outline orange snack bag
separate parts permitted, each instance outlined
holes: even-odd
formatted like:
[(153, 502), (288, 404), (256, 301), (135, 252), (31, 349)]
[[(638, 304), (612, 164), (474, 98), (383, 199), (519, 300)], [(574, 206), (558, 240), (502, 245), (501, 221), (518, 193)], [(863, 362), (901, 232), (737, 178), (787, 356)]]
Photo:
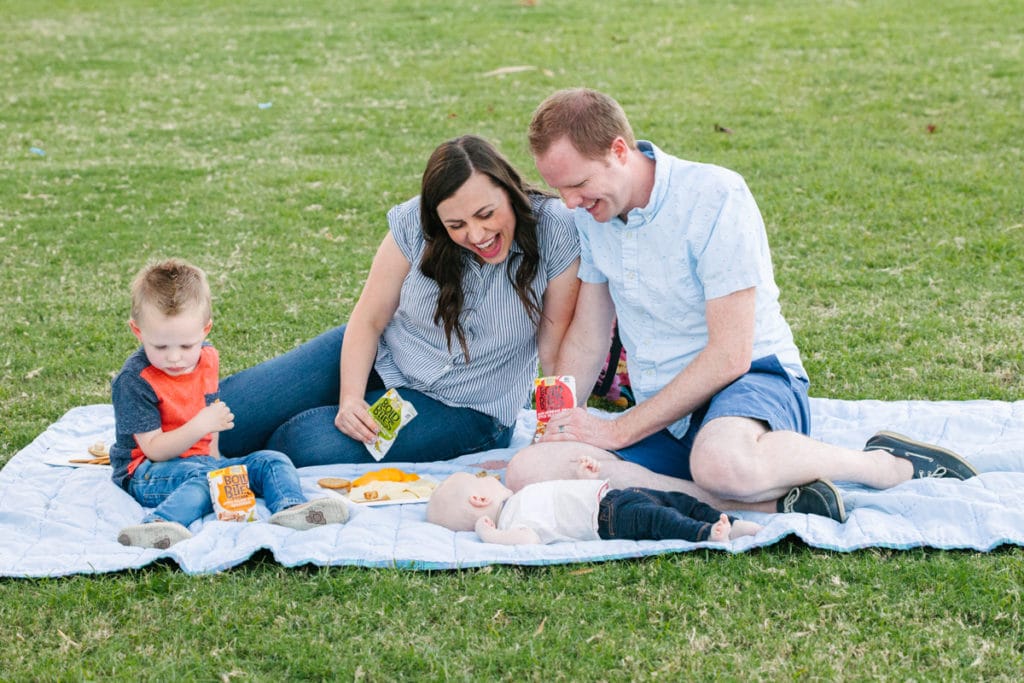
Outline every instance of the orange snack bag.
[(234, 465), (212, 471), (207, 474), (214, 509), (218, 520), (223, 521), (230, 521), (247, 522), (256, 521), (256, 501), (255, 496), (249, 487), (246, 465)]
[(544, 434), (547, 423), (551, 417), (560, 412), (570, 410), (576, 406), (576, 392), (575, 377), (568, 375), (539, 377), (535, 379), (535, 402), (537, 417), (537, 425), (534, 437), (535, 442)]

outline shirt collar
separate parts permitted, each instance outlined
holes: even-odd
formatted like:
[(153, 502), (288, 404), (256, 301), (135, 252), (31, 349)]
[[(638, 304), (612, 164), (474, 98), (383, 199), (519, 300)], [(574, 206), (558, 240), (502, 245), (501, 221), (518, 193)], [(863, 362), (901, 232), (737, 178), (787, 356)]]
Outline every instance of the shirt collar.
[(650, 141), (637, 140), (637, 149), (646, 156), (655, 161), (655, 179), (649, 200), (646, 206), (632, 209), (627, 215), (626, 225), (634, 224), (638, 227), (652, 220), (662, 206), (668, 187), (668, 178), (670, 171), (670, 164), (663, 163), (665, 155), (659, 148)]

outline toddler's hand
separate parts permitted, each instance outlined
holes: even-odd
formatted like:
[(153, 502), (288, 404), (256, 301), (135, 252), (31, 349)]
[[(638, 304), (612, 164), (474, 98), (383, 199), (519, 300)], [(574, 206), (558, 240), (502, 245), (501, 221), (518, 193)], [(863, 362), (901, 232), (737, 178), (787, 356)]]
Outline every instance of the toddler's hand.
[(200, 411), (193, 420), (197, 422), (202, 428), (204, 433), (211, 433), (229, 430), (234, 427), (234, 415), (227, 405), (221, 401), (217, 400)]

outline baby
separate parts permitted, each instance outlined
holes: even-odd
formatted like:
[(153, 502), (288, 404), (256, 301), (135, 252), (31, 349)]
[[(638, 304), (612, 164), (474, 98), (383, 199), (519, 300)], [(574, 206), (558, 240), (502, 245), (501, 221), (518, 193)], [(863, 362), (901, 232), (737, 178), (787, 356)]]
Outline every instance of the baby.
[(732, 518), (684, 493), (640, 488), (610, 489), (607, 481), (599, 478), (600, 464), (588, 455), (578, 458), (579, 478), (544, 481), (530, 484), (515, 493), (493, 476), (477, 476), (462, 472), (453, 474), (438, 486), (428, 501), (426, 520), (454, 531), (475, 531), (484, 542), (504, 544), (531, 544), (604, 539), (658, 540), (667, 539), (721, 542), (756, 533), (763, 527), (753, 522)]

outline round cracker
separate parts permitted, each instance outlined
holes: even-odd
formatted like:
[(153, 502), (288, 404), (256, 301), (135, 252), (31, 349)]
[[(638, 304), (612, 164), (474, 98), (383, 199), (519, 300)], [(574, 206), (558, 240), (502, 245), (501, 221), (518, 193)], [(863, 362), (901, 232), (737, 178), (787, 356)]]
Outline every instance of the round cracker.
[(347, 491), (351, 489), (351, 483), (348, 479), (337, 477), (326, 477), (318, 480), (318, 485), (323, 488), (337, 490), (342, 490)]

